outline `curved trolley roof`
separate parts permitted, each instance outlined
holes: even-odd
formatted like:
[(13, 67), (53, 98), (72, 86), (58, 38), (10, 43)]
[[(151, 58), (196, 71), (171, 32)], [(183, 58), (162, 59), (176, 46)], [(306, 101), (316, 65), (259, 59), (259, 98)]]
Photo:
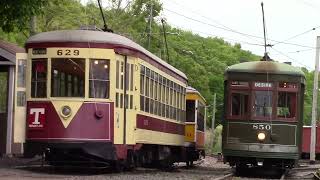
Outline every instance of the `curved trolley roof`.
[(40, 33), (33, 36), (28, 39), (26, 44), (27, 48), (31, 46), (32, 48), (32, 44), (45, 43), (64, 43), (68, 42), (77, 43), (87, 43), (88, 45), (92, 43), (100, 44), (111, 45), (122, 48), (126, 48), (128, 49), (137, 51), (147, 56), (153, 60), (167, 68), (187, 80), (187, 76), (182, 72), (161, 59), (150, 52), (138, 44), (127, 38), (123, 36), (117, 34), (106, 32), (99, 31), (81, 30), (62, 30), (58, 31), (45, 32)]
[(200, 100), (201, 98), (203, 102), (206, 103), (206, 101), (204, 97), (203, 97), (199, 91), (194, 88), (190, 86), (189, 85), (186, 89), (187, 98), (188, 100), (188, 94), (194, 94), (198, 96)]
[(287, 75), (300, 76), (304, 77), (304, 73), (303, 72), (300, 68), (289, 65), (288, 64), (271, 61), (255, 61), (251, 62), (246, 62), (237, 64), (230, 66), (226, 69), (226, 73), (234, 73), (232, 72), (239, 73), (266, 73), (283, 75)]

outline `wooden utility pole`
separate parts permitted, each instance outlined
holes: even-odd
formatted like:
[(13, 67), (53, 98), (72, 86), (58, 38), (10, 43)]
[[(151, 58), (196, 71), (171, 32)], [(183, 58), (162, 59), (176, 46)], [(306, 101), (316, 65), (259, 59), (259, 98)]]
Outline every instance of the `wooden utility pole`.
[(213, 106), (212, 122), (212, 128), (211, 126), (212, 130), (212, 131), (214, 135), (214, 131), (215, 127), (214, 129), (215, 124), (215, 120), (216, 106), (216, 93), (214, 93)]
[(35, 35), (37, 32), (37, 17), (36, 16), (32, 16), (30, 22), (30, 35)]
[(213, 106), (212, 112), (212, 116), (211, 131), (212, 135), (211, 137), (212, 139), (210, 140), (211, 144), (211, 148), (213, 148), (214, 141), (215, 135), (215, 121), (216, 105), (216, 93), (214, 93)]
[(316, 138), (316, 134), (317, 108), (318, 87), (318, 83), (319, 67), (319, 54), (320, 40), (320, 36), (317, 36), (316, 49), (315, 65), (314, 78), (313, 96), (312, 113), (312, 120), (311, 125), (312, 125), (311, 129), (310, 150), (310, 163), (315, 163), (315, 152)]
[(163, 19), (161, 19), (161, 21), (163, 29), (163, 33), (166, 47), (167, 59), (167, 63), (171, 64), (170, 63), (170, 60), (168, 48), (167, 40), (166, 35), (166, 31), (164, 23), (166, 21)]
[(150, 50), (151, 36), (152, 30), (152, 26), (153, 12), (153, 4), (151, 4), (150, 7), (149, 22), (149, 26), (148, 31), (149, 29), (148, 36), (148, 42), (147, 46), (148, 50)]

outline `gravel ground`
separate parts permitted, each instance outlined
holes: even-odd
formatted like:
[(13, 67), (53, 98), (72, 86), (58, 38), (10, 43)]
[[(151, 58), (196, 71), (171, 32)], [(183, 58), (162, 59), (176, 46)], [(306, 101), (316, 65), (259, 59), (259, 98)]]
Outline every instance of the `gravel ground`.
[[(61, 180), (103, 180), (107, 179), (116, 180), (142, 180), (146, 179), (157, 180), (167, 180), (171, 179), (184, 180), (194, 180), (215, 179), (234, 172), (230, 167), (219, 160), (219, 158), (207, 156), (204, 160), (195, 163), (195, 167), (188, 169), (185, 167), (185, 163), (175, 163), (176, 168), (171, 172), (166, 172), (155, 169), (138, 168), (134, 171), (119, 173), (114, 173), (109, 169), (85, 168), (55, 168), (48, 166), (38, 166), (42, 163), (40, 158), (31, 159), (15, 158), (4, 158), (0, 159), (0, 180), (11, 180), (15, 179), (32, 180), (48, 179)], [(302, 161), (300, 167), (290, 171), (286, 179), (312, 179), (315, 170), (320, 168), (320, 163), (316, 163), (315, 165), (309, 165), (307, 161)], [(251, 169), (249, 173), (255, 173), (259, 176), (254, 176), (237, 177), (233, 176), (225, 179), (232, 180), (241, 180), (248, 179), (253, 180), (270, 179), (271, 176), (267, 175), (260, 175), (266, 172), (266, 170), (261, 168), (259, 169)]]
[(15, 158), (11, 159), (0, 159), (0, 180), (24, 179), (22, 180), (47, 179), (58, 179), (79, 180), (86, 179), (103, 180), (107, 179), (116, 180), (135, 180), (152, 179), (157, 180), (159, 179), (164, 180), (175, 179), (182, 180), (186, 179), (190, 180), (197, 179), (214, 179), (225, 175), (230, 173), (231, 171), (228, 165), (223, 164), (222, 162), (218, 162), (217, 158), (207, 156), (205, 159), (199, 162), (195, 162), (196, 166), (193, 168), (188, 169), (185, 167), (185, 163), (179, 163), (175, 164), (176, 168), (171, 172), (166, 172), (155, 169), (137, 168), (136, 170), (129, 172), (118, 173), (114, 173), (107, 169), (74, 168), (64, 169), (60, 168), (58, 169), (48, 166), (41, 167), (37, 165), (35, 166), (34, 160), (26, 159), (19, 159)]

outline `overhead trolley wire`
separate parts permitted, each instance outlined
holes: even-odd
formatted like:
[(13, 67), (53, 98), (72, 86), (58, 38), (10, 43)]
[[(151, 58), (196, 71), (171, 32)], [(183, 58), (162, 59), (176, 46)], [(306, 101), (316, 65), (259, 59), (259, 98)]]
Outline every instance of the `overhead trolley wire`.
[[(167, 8), (162, 8), (166, 10), (168, 10), (167, 11), (180, 16), (193, 21), (196, 22), (213, 27), (219, 29), (226, 31), (227, 31), (242, 35), (255, 38), (263, 39), (263, 37), (258, 36), (245, 33), (230, 29), (222, 27), (212, 24), (206, 22), (190, 17), (187, 16), (177, 12), (171, 10)], [(316, 48), (316, 47), (304, 45), (294, 43), (290, 43), (276, 40), (270, 39), (268, 40), (271, 41), (278, 43), (280, 42), (280, 43), (289, 45), (302, 47), (311, 48)], [(268, 46), (272, 46), (272, 44), (268, 44)]]
[[(284, 52), (288, 54), (292, 54), (299, 53), (309, 51), (313, 51), (316, 49), (312, 48), (306, 48), (308, 49), (303, 49), (294, 51), (286, 52)], [(278, 54), (272, 54), (274, 55), (278, 55), (281, 53), (276, 53)]]
[(295, 62), (308, 69), (314, 69), (310, 67), (309, 66), (304, 64), (297, 60), (292, 58), (284, 53), (278, 50), (273, 47), (270, 48), (282, 55)]
[(259, 46), (265, 46), (262, 44), (258, 44), (245, 41), (234, 39), (222, 36), (215, 35), (210, 33), (203, 32), (201, 31), (194, 30), (192, 31), (207, 35), (212, 37), (219, 38), (223, 38), (223, 39), (232, 41), (238, 43), (242, 43), (250, 45)]
[(320, 27), (320, 26), (316, 26), (318, 27), (315, 27), (306, 31), (293, 36), (282, 41), (276, 42), (278, 43), (273, 44), (273, 46), (278, 44), (283, 43), (287, 41), (291, 40), (297, 37), (308, 33), (315, 30)]
[[(232, 31), (237, 31), (235, 30), (234, 29), (227, 26), (219, 22), (218, 21), (203, 15), (198, 13), (198, 12), (195, 11), (176, 2), (177, 1), (173, 0), (168, 2), (172, 2), (180, 7), (182, 6), (187, 9), (191, 12), (199, 16), (208, 20), (226, 28)], [(253, 38), (252, 38), (244, 33), (242, 34), (240, 35), (242, 35), (260, 43), (261, 42), (257, 40)]]
[(239, 34), (252, 37), (256, 38), (260, 38), (261, 40), (261, 37), (257, 36), (244, 33), (234, 30), (228, 28), (222, 27), (212, 24), (199, 20), (195, 19), (191, 17), (189, 17), (179, 13), (166, 8), (162, 8), (172, 13), (183, 17), (190, 20), (200, 23), (210, 26), (220, 29), (227, 31), (228, 31)]

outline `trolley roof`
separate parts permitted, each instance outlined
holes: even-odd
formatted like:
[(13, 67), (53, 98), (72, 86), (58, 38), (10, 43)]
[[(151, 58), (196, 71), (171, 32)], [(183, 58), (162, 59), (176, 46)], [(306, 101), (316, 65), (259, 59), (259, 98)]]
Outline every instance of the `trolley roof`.
[(300, 68), (289, 65), (288, 64), (271, 61), (254, 61), (250, 62), (246, 62), (237, 64), (230, 66), (226, 69), (226, 73), (230, 73), (234, 72), (239, 73), (237, 72), (244, 73), (266, 73), (283, 75), (287, 75), (300, 76), (305, 77), (304, 73), (303, 72)]
[[(201, 98), (204, 103), (206, 103), (206, 102), (205, 98), (201, 95), (199, 91), (194, 88), (190, 86), (189, 85), (186, 89), (186, 90), (187, 97), (189, 93), (190, 94), (197, 94), (195, 95), (199, 96), (200, 100)], [(188, 100), (188, 96), (187, 98)]]
[(54, 42), (52, 43), (63, 42), (89, 43), (106, 44), (111, 44), (117, 46), (134, 50), (142, 53), (155, 61), (160, 64), (166, 67), (182, 77), (187, 80), (187, 76), (182, 72), (161, 59), (144, 48), (138, 44), (127, 38), (123, 36), (117, 34), (106, 32), (99, 31), (83, 30), (61, 30), (57, 31), (53, 31), (40, 33), (33, 36), (28, 39), (26, 45), (36, 43), (42, 43), (46, 42), (47, 43)]

